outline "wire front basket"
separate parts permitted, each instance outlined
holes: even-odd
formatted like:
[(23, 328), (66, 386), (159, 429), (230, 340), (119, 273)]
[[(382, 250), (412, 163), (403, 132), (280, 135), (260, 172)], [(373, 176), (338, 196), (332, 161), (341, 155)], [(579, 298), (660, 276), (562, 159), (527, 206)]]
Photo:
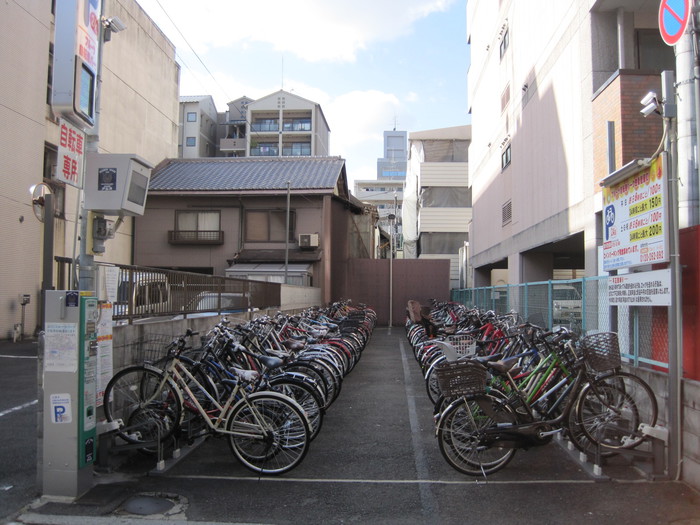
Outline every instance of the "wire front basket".
[(476, 394), (485, 392), (486, 386), (486, 370), (484, 366), (474, 361), (457, 361), (438, 365), (435, 370), (439, 387), (442, 394), (448, 397), (472, 394)]
[(475, 355), (476, 351), (476, 340), (473, 336), (465, 334), (460, 335), (452, 335), (445, 338), (445, 342), (446, 342), (453, 346), (457, 354), (461, 357)]
[(600, 372), (616, 369), (621, 366), (621, 358), (617, 333), (611, 332), (603, 332), (589, 335), (582, 338), (580, 343), (584, 358), (590, 367), (594, 370)]

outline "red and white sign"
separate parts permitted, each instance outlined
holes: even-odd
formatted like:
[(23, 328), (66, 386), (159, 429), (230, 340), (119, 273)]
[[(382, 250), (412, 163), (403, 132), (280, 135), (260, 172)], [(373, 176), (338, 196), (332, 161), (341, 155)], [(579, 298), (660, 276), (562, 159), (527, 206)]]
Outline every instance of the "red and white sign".
[(85, 133), (64, 119), (59, 119), (59, 125), (60, 133), (58, 151), (58, 160), (55, 177), (60, 181), (77, 188), (82, 188), (83, 182), (83, 165), (85, 153)]
[(686, 30), (689, 21), (691, 10), (690, 0), (661, 0), (659, 10), (659, 29), (662, 38), (667, 45), (673, 46), (681, 39)]

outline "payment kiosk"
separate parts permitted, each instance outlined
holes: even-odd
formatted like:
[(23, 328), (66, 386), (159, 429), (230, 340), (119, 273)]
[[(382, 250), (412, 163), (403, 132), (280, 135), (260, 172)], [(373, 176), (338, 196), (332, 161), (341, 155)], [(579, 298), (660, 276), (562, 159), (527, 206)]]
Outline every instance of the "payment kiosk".
[(45, 324), (43, 348), (43, 437), (41, 450), (43, 454), (42, 471), (42, 494), (47, 497), (77, 498), (92, 487), (92, 467), (96, 454), (96, 444), (97, 328), (100, 312), (97, 299), (89, 292), (47, 290), (45, 298)]

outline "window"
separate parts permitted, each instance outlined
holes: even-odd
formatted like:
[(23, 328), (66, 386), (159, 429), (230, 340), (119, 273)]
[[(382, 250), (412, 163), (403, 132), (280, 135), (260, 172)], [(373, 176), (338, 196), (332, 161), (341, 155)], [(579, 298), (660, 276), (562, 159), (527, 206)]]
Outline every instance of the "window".
[[(245, 240), (248, 242), (285, 242), (286, 210), (246, 210), (245, 215)], [(289, 241), (294, 241), (295, 221), (295, 213), (290, 210), (290, 220), (289, 231), (287, 237)]]
[(283, 125), (283, 131), (287, 132), (290, 131), (311, 131), (311, 118), (297, 118), (295, 119), (284, 120)]
[(503, 151), (501, 155), (501, 164), (502, 170), (509, 166), (511, 162), (511, 145), (509, 142), (503, 149)]
[(196, 145), (196, 137), (187, 137), (186, 140), (186, 146), (189, 147), (195, 147)]
[(262, 118), (258, 118), (252, 123), (251, 128), (252, 131), (263, 132), (278, 131), (278, 119), (271, 118), (267, 119)]
[(278, 156), (279, 152), (279, 147), (277, 143), (261, 143), (256, 146), (251, 148), (251, 156)]
[(500, 58), (503, 58), (504, 55), (509, 46), (509, 33), (508, 29), (505, 29), (505, 31), (502, 35), (500, 45)]
[(283, 156), (311, 156), (311, 147), (310, 143), (294, 143), (283, 145)]
[(223, 243), (223, 233), (220, 228), (220, 211), (216, 210), (201, 211), (177, 210), (175, 213), (175, 230), (171, 232), (169, 242), (172, 244), (219, 244)]
[(197, 120), (197, 113), (195, 112), (188, 112), (187, 115), (187, 122), (196, 122)]

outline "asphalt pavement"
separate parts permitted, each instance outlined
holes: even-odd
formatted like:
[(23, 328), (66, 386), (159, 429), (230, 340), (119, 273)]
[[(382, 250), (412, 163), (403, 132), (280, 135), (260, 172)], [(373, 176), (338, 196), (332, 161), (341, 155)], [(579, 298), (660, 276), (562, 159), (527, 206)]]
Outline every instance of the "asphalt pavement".
[[(643, 469), (620, 457), (608, 459), (596, 473), (560, 440), (519, 453), (505, 469), (486, 478), (471, 478), (452, 469), (441, 457), (433, 430), (432, 407), (403, 327), (377, 328), (358, 365), (344, 380), (341, 394), (325, 416), (323, 427), (301, 466), (279, 477), (260, 477), (243, 468), (232, 455), (225, 440), (213, 438), (183, 450), (179, 460), (171, 460), (159, 471), (153, 459), (140, 454), (113, 456), (110, 469), (95, 473), (95, 486), (77, 501), (49, 501), (29, 496), (15, 509), (6, 506), (17, 502), (0, 496), (2, 523), (71, 525), (191, 523), (206, 524), (262, 523), (277, 524), (462, 524), (467, 523), (570, 524), (651, 524), (700, 525), (700, 493), (683, 482), (652, 480)], [(36, 413), (30, 405), (0, 419), (1, 428), (20, 412)], [(3, 479), (8, 474), (5, 455), (3, 459)], [(0, 344), (0, 356), (7, 352), (6, 345)], [(30, 381), (30, 372), (21, 380)], [(8, 434), (2, 434), (7, 446)]]

